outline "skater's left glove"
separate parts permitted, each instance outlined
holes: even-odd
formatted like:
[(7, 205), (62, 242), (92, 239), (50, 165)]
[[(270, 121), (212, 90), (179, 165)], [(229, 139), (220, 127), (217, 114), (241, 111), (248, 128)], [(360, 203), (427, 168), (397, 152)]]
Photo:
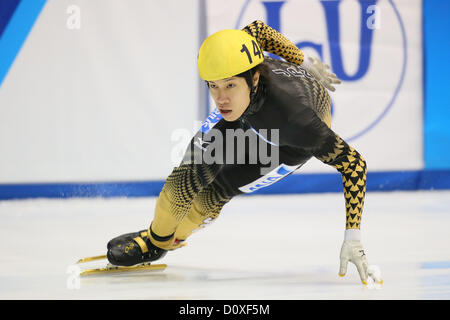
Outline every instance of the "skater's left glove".
[(336, 75), (329, 70), (330, 66), (328, 64), (324, 64), (319, 58), (308, 56), (305, 54), (304, 56), (304, 60), (301, 66), (303, 67), (310, 73), (314, 76), (316, 80), (329, 90), (334, 92), (335, 90), (332, 84), (340, 84), (341, 80), (338, 79)]
[(360, 276), (361, 280), (364, 285), (368, 285), (369, 277), (376, 283), (379, 284), (383, 283), (379, 270), (374, 266), (369, 266), (362, 244), (359, 240), (345, 240), (341, 248), (340, 257), (340, 267), (339, 276), (344, 277), (347, 271), (348, 262), (352, 262), (356, 267)]

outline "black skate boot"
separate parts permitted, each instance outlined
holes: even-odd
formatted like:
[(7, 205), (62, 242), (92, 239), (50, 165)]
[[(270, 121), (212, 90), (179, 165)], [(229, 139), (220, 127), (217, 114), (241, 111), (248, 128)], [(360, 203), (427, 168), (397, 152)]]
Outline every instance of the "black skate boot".
[(122, 235), (114, 238), (107, 243), (107, 249), (109, 250), (114, 246), (117, 244), (120, 244), (124, 242), (125, 241), (131, 241), (135, 238), (140, 236), (145, 237), (147, 236), (147, 230), (142, 230), (142, 231), (125, 234)]
[(107, 245), (107, 258), (110, 263), (117, 266), (130, 266), (145, 262), (155, 261), (165, 256), (168, 251), (160, 248), (153, 245), (147, 235), (147, 230), (141, 230), (143, 231), (125, 234), (109, 241)]

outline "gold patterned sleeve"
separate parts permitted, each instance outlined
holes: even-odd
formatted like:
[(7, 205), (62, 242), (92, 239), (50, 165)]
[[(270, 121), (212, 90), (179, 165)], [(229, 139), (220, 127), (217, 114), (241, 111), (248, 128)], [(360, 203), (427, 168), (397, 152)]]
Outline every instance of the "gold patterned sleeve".
[(315, 151), (315, 157), (324, 163), (333, 166), (341, 173), (342, 177), (346, 208), (346, 229), (360, 229), (361, 220), (366, 190), (366, 172), (367, 174), (366, 162), (362, 156), (342, 139), (335, 134), (330, 136), (320, 149)]
[(275, 54), (283, 58), (287, 61), (300, 65), (302, 64), (304, 59), (304, 55), (302, 51), (295, 46), (292, 42), (280, 33), (263, 22), (258, 20), (256, 20), (242, 29), (245, 31), (254, 37), (255, 37), (262, 50)]

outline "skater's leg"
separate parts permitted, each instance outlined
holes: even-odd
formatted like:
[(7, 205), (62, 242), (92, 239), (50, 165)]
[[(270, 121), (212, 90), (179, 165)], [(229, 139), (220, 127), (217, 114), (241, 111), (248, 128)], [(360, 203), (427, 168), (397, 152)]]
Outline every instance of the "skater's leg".
[(219, 215), (224, 205), (230, 201), (233, 196), (228, 193), (216, 179), (195, 197), (189, 212), (179, 225), (176, 230), (174, 238), (175, 238), (177, 242), (186, 240), (193, 232), (213, 222)]
[(217, 173), (217, 167), (213, 166), (199, 165), (181, 165), (173, 171), (171, 175), (167, 178), (166, 182), (157, 200), (155, 210), (154, 218), (148, 230), (148, 233), (151, 241), (154, 245), (166, 250), (171, 250), (175, 239), (174, 235), (176, 229), (191, 209), (194, 198), (206, 187), (213, 181)]
[(174, 234), (177, 227), (189, 211), (192, 205), (193, 198), (205, 188), (203, 184), (213, 179), (212, 169), (205, 166), (201, 169), (195, 165), (182, 165), (174, 169), (174, 170), (167, 180), (156, 202), (155, 215), (154, 220), (147, 231), (123, 235), (112, 240), (108, 244), (108, 250), (107, 255), (108, 259), (112, 264), (125, 266), (159, 259), (165, 255), (167, 250), (172, 250), (175, 240)]
[(191, 208), (193, 200), (197, 194), (203, 190), (207, 185), (213, 181), (221, 167), (217, 165), (196, 164), (192, 162), (182, 164), (173, 170), (171, 174), (167, 179), (165, 184), (156, 202), (155, 213), (152, 223), (146, 231), (133, 234), (128, 234), (115, 238), (108, 243), (108, 251), (107, 255), (110, 262), (116, 265), (131, 265), (143, 262), (154, 261), (164, 256), (167, 250), (174, 249), (174, 245), (175, 239), (174, 235), (176, 229)]

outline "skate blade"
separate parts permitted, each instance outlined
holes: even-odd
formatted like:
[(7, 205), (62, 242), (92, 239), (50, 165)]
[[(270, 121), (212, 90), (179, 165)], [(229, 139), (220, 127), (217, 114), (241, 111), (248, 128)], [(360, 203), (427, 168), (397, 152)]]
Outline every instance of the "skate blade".
[(157, 264), (144, 263), (133, 266), (115, 266), (110, 264), (103, 268), (89, 269), (85, 270), (80, 273), (80, 276), (84, 276), (96, 274), (101, 274), (116, 273), (136, 271), (160, 270), (164, 270), (167, 266), (166, 264)]
[(108, 257), (105, 255), (98, 255), (100, 256), (95, 256), (82, 258), (77, 261), (77, 264), (81, 263), (85, 263), (87, 262), (99, 260), (105, 259)]

